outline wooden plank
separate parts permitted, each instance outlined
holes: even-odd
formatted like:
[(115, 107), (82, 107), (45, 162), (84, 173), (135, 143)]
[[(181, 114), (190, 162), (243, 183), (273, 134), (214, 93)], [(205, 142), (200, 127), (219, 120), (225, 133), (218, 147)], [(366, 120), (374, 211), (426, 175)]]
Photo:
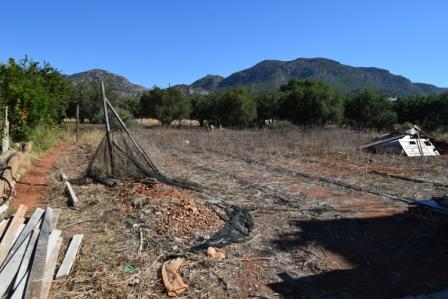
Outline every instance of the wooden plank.
[(2, 236), (5, 231), (7, 226), (8, 226), (8, 220), (5, 219), (1, 221), (0, 224), (0, 241), (1, 243)]
[(59, 237), (55, 246), (51, 252), (47, 261), (47, 262), (44, 275), (41, 294), (40, 298), (44, 299), (48, 297), (49, 292), (53, 278), (60, 250), (62, 245), (62, 241), (63, 241), (62, 237)]
[(53, 214), (52, 227), (54, 228), (56, 227), (61, 213), (61, 209), (53, 209)]
[(53, 229), (53, 209), (47, 207), (43, 221), (37, 244), (33, 261), (31, 268), (28, 282), (26, 287), (25, 296), (27, 298), (40, 298), (42, 292), (45, 269), (49, 238), (51, 233)]
[(25, 217), (26, 211), (27, 211), (27, 207), (25, 205), (21, 204), (17, 210), (15, 214), (15, 216), (24, 217)]
[(0, 244), (0, 264), (2, 264), (6, 257), (17, 236), (17, 233), (20, 228), (20, 225), (23, 224), (24, 220), (25, 220), (23, 217), (15, 215), (12, 220)]
[(65, 183), (67, 189), (69, 193), (70, 205), (75, 206), (79, 203), (79, 201), (69, 181), (67, 176), (63, 173), (61, 174), (62, 178)]
[(48, 244), (46, 260), (47, 263), (48, 261), (53, 249), (55, 246), (61, 234), (61, 231), (56, 229), (54, 229), (51, 233), (49, 237)]
[(8, 206), (6, 204), (2, 204), (4, 205), (0, 206), (0, 216), (6, 211), (8, 210)]
[[(25, 291), (26, 282), (27, 282), (29, 274), (28, 267), (31, 257), (33, 249), (37, 239), (37, 235), (39, 234), (39, 230), (37, 230), (36, 238), (32, 244), (31, 241), (29, 246), (25, 255), (24, 260), (18, 273), (16, 281), (15, 281), (13, 289), (14, 291), (11, 298), (22, 298)], [(49, 237), (48, 246), (48, 253), (45, 262), (47, 265), (49, 262), (51, 257), (51, 253), (53, 252), (57, 245), (61, 231), (57, 230), (53, 230)]]
[[(31, 260), (31, 257), (35, 247), (40, 230), (37, 228), (33, 230), (31, 234), (31, 238), (29, 242), (25, 253), (16, 278), (13, 289), (16, 289), (23, 279), (26, 281), (26, 279), (28, 276), (29, 272), (29, 268)], [(23, 288), (22, 293), (22, 295), (24, 290)], [(22, 285), (25, 286), (25, 284)]]
[(59, 279), (65, 276), (69, 275), (70, 272), (81, 244), (81, 242), (83, 238), (83, 234), (76, 234), (78, 235), (74, 235), (68, 248), (64, 258), (61, 265), (58, 270), (57, 274), (56, 275), (56, 279)]
[(14, 237), (14, 240), (13, 245), (14, 243), (22, 232), (25, 226), (25, 224), (24, 223), (20, 223), (18, 227), (16, 233)]
[(22, 244), (25, 239), (31, 234), (34, 229), (40, 225), (42, 217), (44, 210), (40, 208), (37, 208), (32, 215), (28, 221), (22, 232), (15, 242), (11, 249), (0, 268), (0, 272), (2, 270), (4, 266), (8, 261), (14, 253)]
[(3, 297), (10, 286), (19, 270), (21, 262), (23, 258), (29, 241), (31, 236), (29, 235), (27, 238), (13, 255), (12, 257), (0, 273), (0, 297)]

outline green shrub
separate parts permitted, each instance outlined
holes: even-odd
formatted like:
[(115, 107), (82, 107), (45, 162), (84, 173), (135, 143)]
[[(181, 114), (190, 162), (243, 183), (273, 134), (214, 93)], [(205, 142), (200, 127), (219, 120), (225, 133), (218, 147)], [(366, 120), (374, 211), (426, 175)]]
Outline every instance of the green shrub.
[(46, 124), (40, 124), (33, 128), (28, 130), (27, 135), (29, 140), (33, 142), (33, 153), (40, 154), (48, 150), (54, 146), (64, 138), (66, 133), (63, 127), (59, 126), (53, 126)]

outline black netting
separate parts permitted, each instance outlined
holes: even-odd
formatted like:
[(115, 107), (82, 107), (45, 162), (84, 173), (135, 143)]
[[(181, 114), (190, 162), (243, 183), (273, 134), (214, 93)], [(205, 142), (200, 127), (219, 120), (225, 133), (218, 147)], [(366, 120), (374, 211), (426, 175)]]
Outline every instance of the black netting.
[(162, 176), (154, 164), (135, 139), (118, 115), (112, 106), (108, 104), (110, 108), (107, 113), (109, 122), (111, 127), (108, 135), (107, 130), (94, 155), (86, 171), (86, 175), (99, 181), (107, 184), (112, 179), (120, 179), (127, 178), (140, 179), (150, 177), (160, 179)]

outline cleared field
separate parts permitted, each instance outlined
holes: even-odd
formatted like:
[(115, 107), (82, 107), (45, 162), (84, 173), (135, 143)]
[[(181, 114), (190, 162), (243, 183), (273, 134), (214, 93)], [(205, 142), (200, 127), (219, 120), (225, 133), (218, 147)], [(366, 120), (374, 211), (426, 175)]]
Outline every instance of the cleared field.
[[(195, 298), (279, 298), (392, 298), (434, 292), (447, 287), (448, 246), (447, 221), (442, 217), (412, 205), (413, 200), (446, 194), (448, 190), (447, 156), (416, 158), (369, 154), (358, 151), (355, 147), (373, 136), (340, 129), (316, 130), (207, 131), (198, 129), (142, 129), (137, 132), (138, 138), (162, 173), (169, 177), (193, 182), (229, 203), (250, 209), (256, 223), (250, 242), (225, 247), (227, 257), (223, 262), (209, 261), (204, 252), (194, 253), (188, 250), (193, 244), (208, 237), (222, 225), (222, 221), (204, 200), (187, 191), (148, 182), (127, 182), (115, 188), (107, 188), (94, 184), (84, 184), (76, 188), (83, 206), (61, 215), (61, 229), (86, 232), (86, 242), (73, 275), (57, 283), (52, 294), (54, 298), (120, 297), (163, 298), (165, 293), (160, 278), (160, 266), (169, 257), (180, 256), (188, 260), (182, 275), (190, 287), (184, 296)], [(96, 131), (86, 132), (81, 144), (72, 147), (58, 165), (72, 177), (81, 176), (102, 134)], [(145, 236), (142, 256), (137, 256), (138, 232), (134, 228), (145, 222)], [(61, 196), (54, 196), (50, 204), (63, 206)], [(60, 194), (62, 185), (54, 180), (54, 194)], [(129, 264), (135, 265), (135, 271), (122, 270)]]

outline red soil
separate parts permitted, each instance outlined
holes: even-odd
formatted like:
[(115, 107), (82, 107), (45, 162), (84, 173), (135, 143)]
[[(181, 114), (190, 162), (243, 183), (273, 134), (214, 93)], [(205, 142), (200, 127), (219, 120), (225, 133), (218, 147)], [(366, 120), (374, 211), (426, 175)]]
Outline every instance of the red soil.
[(28, 211), (32, 211), (35, 207), (39, 206), (41, 201), (48, 191), (48, 175), (58, 159), (62, 154), (64, 150), (64, 144), (60, 144), (37, 159), (31, 162), (31, 166), (28, 170), (15, 185), (16, 195), (11, 201), (10, 206), (15, 209), (21, 204), (28, 206)]

